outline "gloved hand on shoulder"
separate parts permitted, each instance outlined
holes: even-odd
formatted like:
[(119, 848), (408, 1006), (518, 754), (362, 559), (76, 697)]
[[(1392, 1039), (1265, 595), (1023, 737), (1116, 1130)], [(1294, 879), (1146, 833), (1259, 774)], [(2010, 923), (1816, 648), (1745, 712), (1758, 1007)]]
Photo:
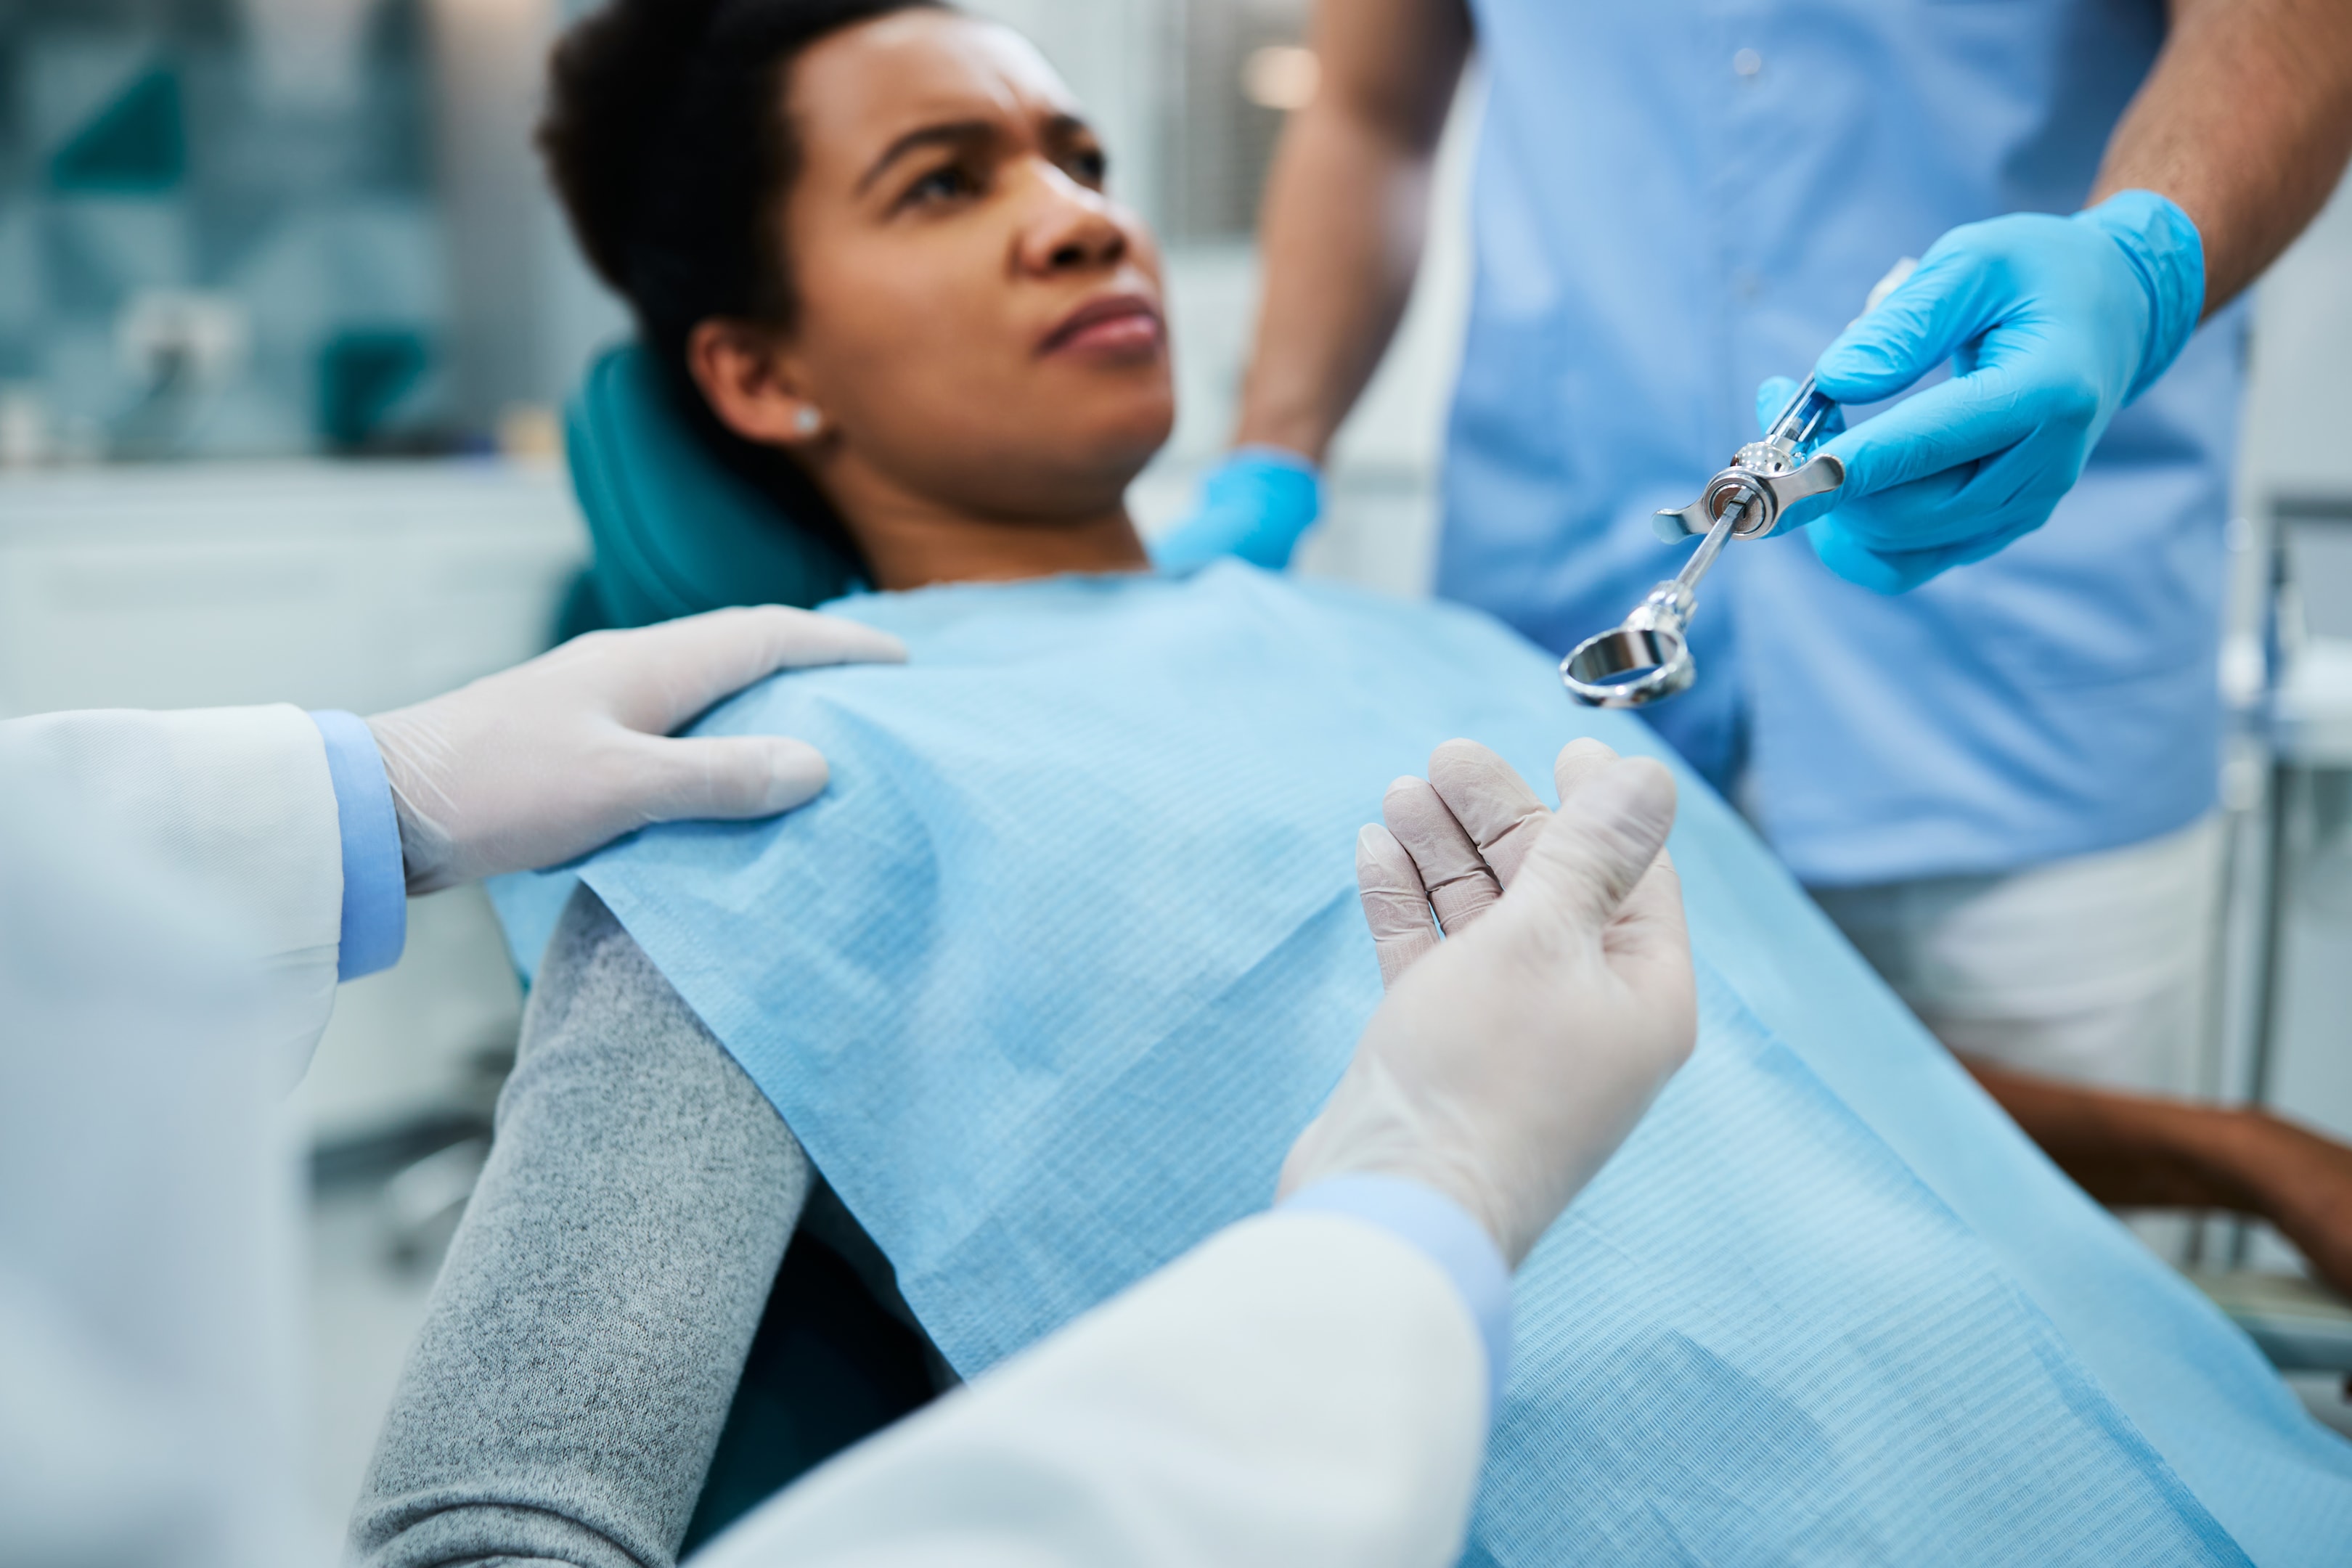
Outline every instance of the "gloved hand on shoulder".
[(1319, 471), (1309, 459), (1278, 447), (1253, 446), (1238, 448), (1205, 478), (1198, 510), (1151, 547), (1154, 562), (1162, 572), (1183, 575), (1223, 557), (1233, 556), (1273, 571), (1286, 567), (1301, 536), (1319, 517), (1323, 497)]
[(562, 863), (650, 823), (698, 818), (744, 819), (772, 816), (803, 804), (825, 787), (827, 765), (813, 746), (787, 737), (668, 737), (709, 707), (780, 669), (857, 662), (903, 662), (907, 649), (897, 637), (844, 618), (779, 606), (725, 609), (642, 628), (586, 634), (524, 664), (427, 701), (369, 719), (394, 801), (409, 892), (418, 895), (491, 875)]
[(1283, 1195), (1333, 1176), (1370, 1173), (1406, 1177), (1453, 1199), (1483, 1226), (1514, 1268), (1628, 1134), (1696, 1040), (1696, 991), (1677, 878), (1664, 846), (1676, 809), (1673, 775), (1653, 759), (1621, 759), (1597, 741), (1573, 742), (1555, 763), (1562, 807), (1550, 812), (1509, 765), (1486, 748), (1457, 739), (1432, 754), (1429, 779), (1400, 779), (1383, 801), (1387, 827), (1365, 827), (1357, 848), (1360, 889), (1389, 991), (1329, 1102), (1295, 1143), (1280, 1176)]
[[(1841, 577), (1885, 594), (1910, 590), (1951, 567), (1986, 558), (2042, 524), (2074, 482), (2114, 416), (2159, 377), (2185, 346), (2205, 307), (2204, 247), (2194, 224), (2175, 203), (2135, 189), (2071, 216), (2018, 213), (1952, 229), (1935, 243), (1909, 279), (1832, 342), (1813, 368), (1819, 388), (1845, 405), (1893, 398), (1949, 359), (1953, 376), (1847, 428), (1820, 448), (1845, 462), (1845, 484), (1822, 503), (1791, 509), (1781, 527), (1811, 524), (1811, 539), (1821, 560)], [(1769, 420), (1794, 388), (1777, 377), (1759, 390), (1759, 420)]]

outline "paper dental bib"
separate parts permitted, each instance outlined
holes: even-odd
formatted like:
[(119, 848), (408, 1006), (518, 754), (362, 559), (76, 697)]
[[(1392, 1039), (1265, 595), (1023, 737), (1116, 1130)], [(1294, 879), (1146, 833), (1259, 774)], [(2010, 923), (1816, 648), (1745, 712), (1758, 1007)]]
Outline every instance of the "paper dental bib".
[[(1305, 585), (1229, 564), (1184, 581), (1097, 577), (857, 597), (837, 607), (907, 637), (911, 664), (788, 675), (714, 711), (703, 733), (793, 733), (826, 752), (835, 782), (815, 804), (774, 823), (650, 830), (590, 861), (582, 873), (772, 1101), (896, 1268), (904, 1294), (950, 1362), (972, 1375), (1268, 1202), (1284, 1151), (1334, 1084), (1381, 990), (1353, 888), (1353, 842), (1390, 782), (1457, 734), (1494, 746), (1548, 794), (1551, 757), (1576, 734), (1658, 752), (1638, 721), (1571, 708), (1543, 653), (1475, 614)], [(1513, 1377), (1498, 1420), (1468, 1558), (1476, 1563), (2234, 1563), (2315, 1561), (2352, 1534), (2352, 1448), (2313, 1427), (2242, 1338), (2053, 1170), (1909, 1018), (1721, 801), (1685, 769), (1675, 849), (1691, 910), (1702, 1006), (1698, 1049), (1633, 1138), (1537, 1250), (1519, 1277)], [(535, 953), (570, 879), (563, 873), (500, 889), (519, 952)]]

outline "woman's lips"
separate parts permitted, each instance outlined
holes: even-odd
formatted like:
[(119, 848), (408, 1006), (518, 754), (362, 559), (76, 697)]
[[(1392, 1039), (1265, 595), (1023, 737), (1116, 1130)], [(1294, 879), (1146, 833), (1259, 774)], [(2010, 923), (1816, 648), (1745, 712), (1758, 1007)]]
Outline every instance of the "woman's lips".
[(1042, 357), (1066, 351), (1120, 357), (1158, 352), (1163, 342), (1164, 325), (1156, 304), (1140, 295), (1119, 295), (1091, 300), (1072, 312), (1045, 337), (1038, 350)]

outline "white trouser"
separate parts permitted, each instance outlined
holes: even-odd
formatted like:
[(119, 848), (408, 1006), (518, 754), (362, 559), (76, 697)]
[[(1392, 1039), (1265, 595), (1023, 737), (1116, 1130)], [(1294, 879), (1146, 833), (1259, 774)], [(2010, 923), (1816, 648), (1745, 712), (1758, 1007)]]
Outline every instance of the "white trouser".
[(2199, 1089), (2221, 881), (2221, 821), (2210, 816), (2183, 829), (2139, 844), (1995, 875), (1936, 878), (1861, 888), (1813, 889), (1816, 900), (1931, 1031), (1957, 1052), (2058, 1079), (2125, 1089), (2187, 1095)]
[[(2222, 819), (2213, 814), (2181, 830), (2138, 844), (1995, 875), (1936, 878), (1860, 888), (1812, 889), (1814, 898), (1930, 1030), (1956, 1053), (2050, 1077), (2105, 1087), (2180, 1095), (2200, 1091), (2222, 876)], [(2178, 1265), (2189, 1257), (2192, 1226), (2184, 1216), (2143, 1214), (2128, 1217), (2132, 1230), (2158, 1255)]]

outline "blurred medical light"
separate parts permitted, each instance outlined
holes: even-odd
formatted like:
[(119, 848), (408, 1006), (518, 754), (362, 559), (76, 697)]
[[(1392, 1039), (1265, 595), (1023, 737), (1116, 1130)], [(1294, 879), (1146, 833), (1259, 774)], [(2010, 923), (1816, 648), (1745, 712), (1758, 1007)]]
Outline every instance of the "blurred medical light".
[(1319, 87), (1320, 70), (1318, 58), (1309, 47), (1285, 45), (1261, 47), (1246, 56), (1242, 71), (1243, 90), (1251, 101), (1263, 107), (1285, 111), (1303, 110), (1312, 102)]

